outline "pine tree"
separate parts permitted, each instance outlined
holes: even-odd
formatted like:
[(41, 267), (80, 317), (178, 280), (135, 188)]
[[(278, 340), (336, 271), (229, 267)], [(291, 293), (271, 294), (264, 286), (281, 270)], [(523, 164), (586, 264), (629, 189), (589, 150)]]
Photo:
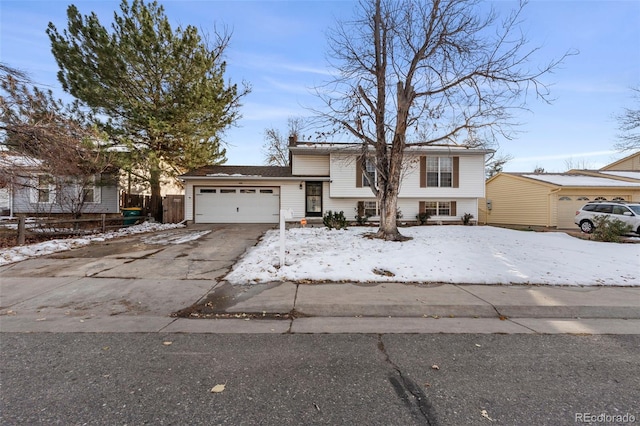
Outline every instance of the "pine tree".
[(121, 14), (115, 14), (110, 30), (103, 26), (95, 13), (83, 17), (73, 4), (67, 9), (68, 27), (61, 34), (51, 22), (47, 30), (52, 46), (52, 51), (59, 67), (58, 78), (64, 90), (90, 107), (97, 116), (105, 117), (102, 124), (113, 140), (126, 146), (130, 155), (128, 169), (148, 183), (151, 190), (151, 214), (160, 221), (162, 213), (160, 190), (161, 176), (172, 176), (202, 165), (221, 163), (226, 160), (220, 137), (222, 132), (239, 119), (240, 99), (250, 91), (246, 83), (241, 89), (224, 81), (226, 65), (222, 57), (231, 37), (225, 33), (216, 33), (214, 42), (200, 35), (194, 26), (173, 30), (162, 8), (157, 2), (145, 3), (141, 0), (134, 0), (132, 4), (123, 0), (120, 6)]

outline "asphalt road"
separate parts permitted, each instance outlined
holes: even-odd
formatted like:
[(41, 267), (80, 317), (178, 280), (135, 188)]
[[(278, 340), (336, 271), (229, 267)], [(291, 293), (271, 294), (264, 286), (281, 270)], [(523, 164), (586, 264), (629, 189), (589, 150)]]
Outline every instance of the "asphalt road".
[[(640, 424), (640, 335), (596, 336), (551, 335), (488, 335), (340, 334), (326, 335), (154, 334), (2, 333), (0, 351), (0, 425), (54, 424), (77, 425), (202, 424), (259, 425), (342, 424), (375, 425), (576, 425), (576, 416), (608, 415), (611, 420), (633, 417)], [(212, 394), (211, 389), (218, 384), (225, 384), (224, 391)]]

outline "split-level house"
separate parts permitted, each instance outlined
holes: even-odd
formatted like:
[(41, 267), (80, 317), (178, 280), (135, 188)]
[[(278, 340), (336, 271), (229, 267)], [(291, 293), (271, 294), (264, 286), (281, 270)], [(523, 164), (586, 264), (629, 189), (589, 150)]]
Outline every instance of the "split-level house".
[[(373, 162), (368, 159), (362, 160), (362, 147), (358, 144), (332, 143), (298, 143), (290, 141), (290, 163), (289, 167), (263, 166), (206, 166), (181, 175), (185, 185), (185, 220), (197, 223), (278, 223), (280, 210), (292, 210), (294, 221), (320, 219), (326, 211), (343, 211), (348, 220), (354, 220), (356, 215), (369, 216), (370, 222), (379, 220), (379, 207), (363, 169), (375, 179), (376, 171)], [(398, 209), (403, 221), (414, 222), (419, 212), (427, 212), (435, 223), (459, 222), (462, 215), (468, 213), (477, 218), (479, 199), (484, 198), (484, 177), (485, 155), (493, 151), (459, 146), (409, 146), (405, 152), (404, 171), (398, 201)]]

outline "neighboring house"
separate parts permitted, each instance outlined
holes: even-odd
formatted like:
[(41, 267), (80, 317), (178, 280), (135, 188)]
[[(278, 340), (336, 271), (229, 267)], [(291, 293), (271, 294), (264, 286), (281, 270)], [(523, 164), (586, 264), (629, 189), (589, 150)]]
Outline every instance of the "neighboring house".
[[(370, 221), (378, 221), (380, 213), (377, 201), (362, 170), (366, 168), (375, 175), (375, 169), (370, 161), (360, 162), (361, 144), (299, 143), (290, 141), (290, 167), (264, 166), (207, 166), (189, 172), (181, 176), (185, 184), (185, 220), (197, 223), (278, 223), (280, 209), (293, 210), (293, 220), (298, 221), (303, 218), (321, 218), (326, 211), (343, 211), (348, 220), (354, 220), (357, 213), (370, 216)], [(490, 150), (465, 148), (460, 146), (411, 146), (405, 150), (405, 169), (398, 200), (398, 208), (402, 215), (402, 221), (415, 221), (419, 212), (429, 212), (432, 222), (459, 222), (462, 215), (468, 213), (478, 217), (478, 200), (484, 197), (484, 176), (485, 156)]]
[(597, 170), (571, 170), (565, 173), (499, 173), (486, 181), (486, 204), (481, 208), (480, 222), (485, 224), (553, 227), (564, 229), (577, 228), (573, 221), (577, 210), (588, 202), (597, 200), (640, 202), (640, 151)]
[(117, 174), (98, 174), (90, 177), (82, 183), (75, 179), (62, 176), (53, 176), (42, 171), (41, 161), (29, 157), (2, 153), (0, 157), (0, 173), (4, 191), (7, 196), (6, 206), (3, 205), (3, 215), (44, 214), (86, 213), (119, 213), (119, 190), (117, 182)]

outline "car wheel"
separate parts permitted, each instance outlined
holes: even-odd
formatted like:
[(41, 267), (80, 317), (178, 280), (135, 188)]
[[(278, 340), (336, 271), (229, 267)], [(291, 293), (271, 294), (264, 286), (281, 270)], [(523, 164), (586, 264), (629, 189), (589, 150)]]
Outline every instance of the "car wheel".
[(592, 222), (588, 220), (582, 220), (584, 221), (580, 222), (580, 228), (582, 232), (587, 233), (592, 233), (594, 229), (594, 226)]

